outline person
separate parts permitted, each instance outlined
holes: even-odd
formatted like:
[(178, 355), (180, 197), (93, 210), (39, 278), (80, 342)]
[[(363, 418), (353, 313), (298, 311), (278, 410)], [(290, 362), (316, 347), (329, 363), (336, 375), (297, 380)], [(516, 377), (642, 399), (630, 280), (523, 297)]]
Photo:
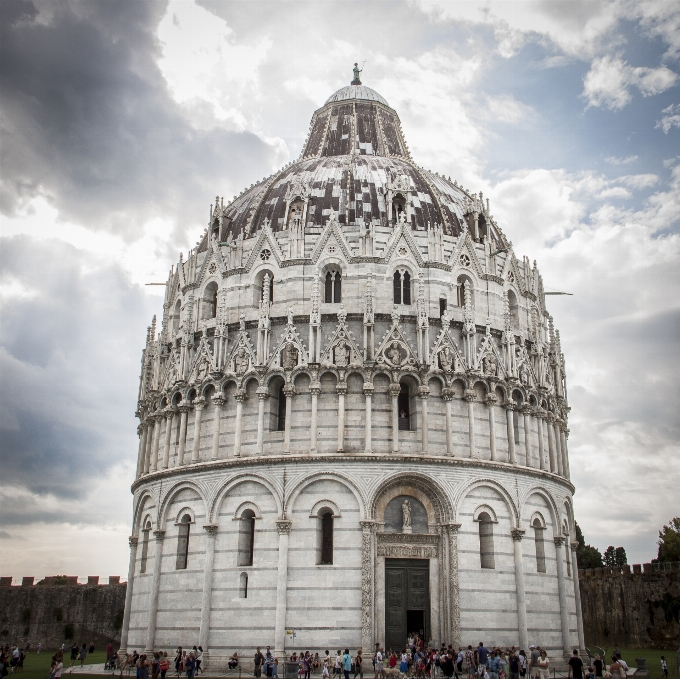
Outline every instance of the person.
[(202, 646), (198, 646), (198, 648), (194, 645), (194, 653), (196, 661), (196, 675), (199, 671), (203, 673), (201, 666), (202, 657), (203, 655), (203, 651)]
[(622, 669), (622, 676), (624, 677), (628, 674), (629, 668), (626, 662), (623, 660), (620, 652), (616, 653), (615, 654), (618, 662)]
[(139, 657), (136, 663), (137, 669), (137, 679), (148, 679), (149, 673), (149, 665), (147, 661), (147, 655), (143, 654), (139, 656)]
[(107, 662), (111, 662), (110, 661), (114, 654), (114, 650), (113, 641), (110, 641), (106, 646), (106, 650), (105, 648)]
[(42, 648), (42, 644), (39, 642), (37, 645), (37, 655), (40, 655)]
[(568, 675), (569, 679), (583, 679), (583, 663), (580, 657), (577, 649), (574, 649), (572, 656), (569, 660), (568, 664), (569, 666), (568, 671)]
[(533, 679), (539, 676), (539, 672), (538, 661), (540, 657), (540, 650), (536, 645), (531, 645), (530, 648), (529, 673), (530, 678)]
[[(307, 650), (304, 657), (304, 663), (305, 679), (311, 679), (311, 675), (313, 658), (311, 654)], [(272, 667), (273, 669), (273, 664)]]
[(668, 669), (667, 662), (665, 658), (666, 657), (662, 655), (660, 661), (661, 659), (661, 667), (662, 675), (663, 679), (667, 679), (668, 675)]
[(91, 654), (95, 651), (95, 646), (94, 642), (90, 642), (89, 648), (88, 649), (88, 653)]
[(611, 664), (609, 667), (609, 671), (611, 674), (611, 679), (624, 679), (625, 675), (623, 674), (623, 670), (622, 666), (618, 663), (616, 654), (613, 654), (611, 658)]
[(152, 679), (158, 679), (160, 672), (159, 666), (160, 664), (160, 652), (154, 652), (151, 661), (151, 675)]
[(545, 650), (541, 649), (537, 663), (539, 675), (540, 679), (549, 679), (549, 661)]
[(53, 671), (53, 675), (54, 679), (60, 679), (62, 674), (63, 666), (63, 655), (58, 653), (55, 657), (55, 663)]
[(483, 642), (480, 641), (478, 647), (477, 651), (478, 665), (485, 666), (487, 665), (489, 652), (484, 646)]
[(79, 653), (79, 649), (78, 645), (74, 642), (70, 650), (71, 656), (71, 666), (72, 668), (74, 664), (78, 657)]
[(264, 656), (261, 651), (260, 647), (257, 647), (256, 652), (254, 658), (254, 676), (260, 679), (261, 675), (262, 666), (264, 662)]
[(317, 670), (320, 666), (320, 662), (319, 653), (315, 652), (312, 665), (313, 670)]
[(342, 650), (338, 649), (336, 655), (334, 666), (334, 677), (340, 678), (342, 673), (342, 656), (341, 651)]
[(510, 654), (508, 659), (509, 669), (509, 679), (519, 679), (520, 673), (520, 659), (516, 652), (514, 646)]
[(329, 679), (329, 664), (330, 666), (329, 652), (330, 651), (326, 650), (326, 655), (323, 659), (322, 664), (322, 679)]
[(595, 679), (594, 668), (591, 666), (589, 666), (587, 670), (587, 679)]
[(185, 668), (187, 679), (191, 679), (195, 676), (196, 668), (196, 658), (193, 651), (191, 651), (188, 656), (185, 662)]
[(500, 671), (500, 653), (498, 650), (490, 656), (488, 660), (488, 668), (490, 679), (499, 679)]
[(377, 679), (378, 675), (384, 679), (385, 676), (383, 662), (383, 651), (382, 647), (378, 647), (375, 656), (375, 676)]
[(604, 663), (602, 659), (600, 658), (599, 654), (595, 654), (593, 664), (596, 679), (603, 677)]
[(86, 659), (88, 652), (87, 647), (85, 643), (83, 643), (80, 652), (79, 658), (81, 663), (81, 667), (83, 667), (85, 659)]
[(235, 669), (238, 665), (238, 653), (235, 651), (230, 658), (228, 662), (228, 666), (231, 670)]
[(471, 645), (469, 645), (467, 650), (465, 653), (465, 660), (467, 673), (469, 679), (476, 674), (475, 654), (473, 650)]
[(183, 658), (183, 650), (181, 646), (179, 646), (176, 652), (176, 655), (174, 661), (176, 672), (179, 675), (183, 670), (182, 664)]
[(169, 668), (169, 662), (167, 652), (163, 652), (159, 661), (159, 665), (160, 679), (165, 679), (167, 671)]
[(526, 677), (527, 669), (527, 659), (525, 651), (522, 648), (519, 653), (520, 678), (524, 679)]
[[(342, 667), (344, 674), (344, 679), (349, 679), (350, 675), (350, 672), (352, 668), (352, 658), (348, 648), (346, 648), (342, 658)], [(306, 677), (305, 679), (310, 679), (310, 677)]]
[(354, 662), (354, 679), (358, 676), (363, 679), (363, 667), (362, 665), (363, 661), (362, 654), (362, 650), (363, 649), (359, 648), (355, 657)]

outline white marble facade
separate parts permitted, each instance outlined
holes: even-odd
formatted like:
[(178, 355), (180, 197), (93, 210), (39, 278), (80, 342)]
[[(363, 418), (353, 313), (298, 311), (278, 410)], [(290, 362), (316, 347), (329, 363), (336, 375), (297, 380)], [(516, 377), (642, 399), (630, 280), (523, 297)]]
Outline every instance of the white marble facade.
[[(143, 356), (138, 410), (140, 443), (134, 503), (129, 580), (121, 646), (125, 649), (171, 648), (201, 643), (211, 666), (223, 666), (234, 649), (249, 655), (256, 645), (271, 645), (277, 652), (361, 646), (368, 652), (386, 640), (386, 559), (426, 559), (429, 565), (429, 635), (434, 642), (540, 645), (559, 655), (584, 645), (574, 547), (573, 487), (569, 479), (566, 380), (559, 336), (546, 309), (540, 273), (526, 258), (518, 259), (482, 197), (414, 164), (404, 144), (396, 113), (371, 89), (352, 85), (339, 91), (316, 113), (301, 158), (229, 202), (215, 201), (203, 239), (169, 274), (161, 331), (151, 324)], [(413, 504), (413, 526), (395, 523), (403, 499)], [(354, 146), (332, 130), (351, 129)], [(376, 139), (365, 141), (370, 122)]]

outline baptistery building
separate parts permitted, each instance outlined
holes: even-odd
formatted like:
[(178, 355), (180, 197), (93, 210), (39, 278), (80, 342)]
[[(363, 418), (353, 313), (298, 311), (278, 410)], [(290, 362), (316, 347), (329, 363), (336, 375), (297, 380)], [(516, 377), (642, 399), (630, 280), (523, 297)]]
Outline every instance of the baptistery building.
[(127, 595), (121, 642), (122, 649), (164, 649), (201, 644), (210, 667), (222, 667), (234, 650), (247, 655), (258, 645), (278, 652), (362, 647), (369, 658), (376, 644), (401, 650), (410, 631), (436, 644), (541, 645), (554, 657), (584, 646), (569, 465), (565, 363), (536, 264), (517, 255), (484, 196), (416, 163), (407, 145), (397, 113), (379, 93), (361, 83), (357, 68), (354, 80), (315, 111), (300, 157), (230, 200), (216, 199), (200, 241), (169, 272), (160, 328), (154, 319), (146, 336), (138, 398), (139, 444)]

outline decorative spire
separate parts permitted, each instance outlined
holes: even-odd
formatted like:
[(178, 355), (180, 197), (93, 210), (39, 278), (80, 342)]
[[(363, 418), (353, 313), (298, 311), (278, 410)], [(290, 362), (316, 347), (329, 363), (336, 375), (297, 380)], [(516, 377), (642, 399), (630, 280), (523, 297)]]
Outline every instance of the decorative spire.
[(372, 279), (372, 272), (369, 272), (368, 274), (365, 298), (364, 321), (365, 324), (373, 324), (374, 322), (373, 300)]

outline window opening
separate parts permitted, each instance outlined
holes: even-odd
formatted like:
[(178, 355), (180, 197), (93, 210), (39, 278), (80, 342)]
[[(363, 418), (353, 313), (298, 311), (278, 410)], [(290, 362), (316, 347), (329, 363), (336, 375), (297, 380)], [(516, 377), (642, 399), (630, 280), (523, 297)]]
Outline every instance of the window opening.
[(408, 271), (395, 271), (393, 279), (393, 294), (394, 304), (398, 304), (411, 305), (411, 277)]
[(276, 431), (285, 431), (286, 407), (286, 395), (284, 391), (284, 385), (282, 384), (278, 390), (278, 402), (277, 425)]
[(508, 294), (508, 300), (509, 310), (511, 317), (513, 330), (518, 333), (519, 329), (519, 307), (517, 297), (513, 291), (509, 289)]
[(188, 564), (188, 560), (189, 538), (191, 517), (187, 514), (181, 518), (178, 533), (178, 543), (177, 550), (176, 569), (186, 569)]
[(397, 194), (392, 200), (392, 219), (395, 224), (399, 222), (402, 214), (405, 212), (405, 200), (402, 194)]
[(444, 314), (447, 310), (447, 299), (445, 298), (440, 298), (439, 303), (439, 307), (440, 317), (444, 315)]
[(143, 530), (142, 552), (141, 559), (140, 569), (140, 573), (145, 573), (147, 564), (148, 554), (149, 537), (150, 533), (151, 525), (148, 521)]
[(411, 415), (410, 408), (410, 395), (408, 386), (404, 384), (400, 384), (401, 388), (398, 398), (398, 429), (408, 431), (411, 429), (410, 424)]
[(242, 514), (239, 527), (239, 539), (237, 563), (238, 566), (252, 566), (253, 562), (254, 548), (255, 522), (256, 521), (254, 512), (250, 509), (246, 509)]
[(248, 573), (240, 573), (239, 592), (239, 598), (247, 598), (248, 594)]
[(321, 540), (321, 564), (332, 565), (333, 563), (333, 524), (334, 518), (332, 512), (328, 511), (321, 516), (321, 529), (322, 533)]
[(533, 522), (536, 559), (537, 572), (542, 573), (546, 573), (545, 547), (544, 542), (544, 529), (539, 519), (537, 517)]
[(333, 270), (328, 272), (325, 279), (325, 288), (324, 301), (327, 303), (341, 303), (341, 272)]
[(493, 523), (490, 516), (487, 512), (481, 512), (478, 517), (479, 529), (480, 553), (481, 567), (488, 569), (495, 569), (493, 533)]

